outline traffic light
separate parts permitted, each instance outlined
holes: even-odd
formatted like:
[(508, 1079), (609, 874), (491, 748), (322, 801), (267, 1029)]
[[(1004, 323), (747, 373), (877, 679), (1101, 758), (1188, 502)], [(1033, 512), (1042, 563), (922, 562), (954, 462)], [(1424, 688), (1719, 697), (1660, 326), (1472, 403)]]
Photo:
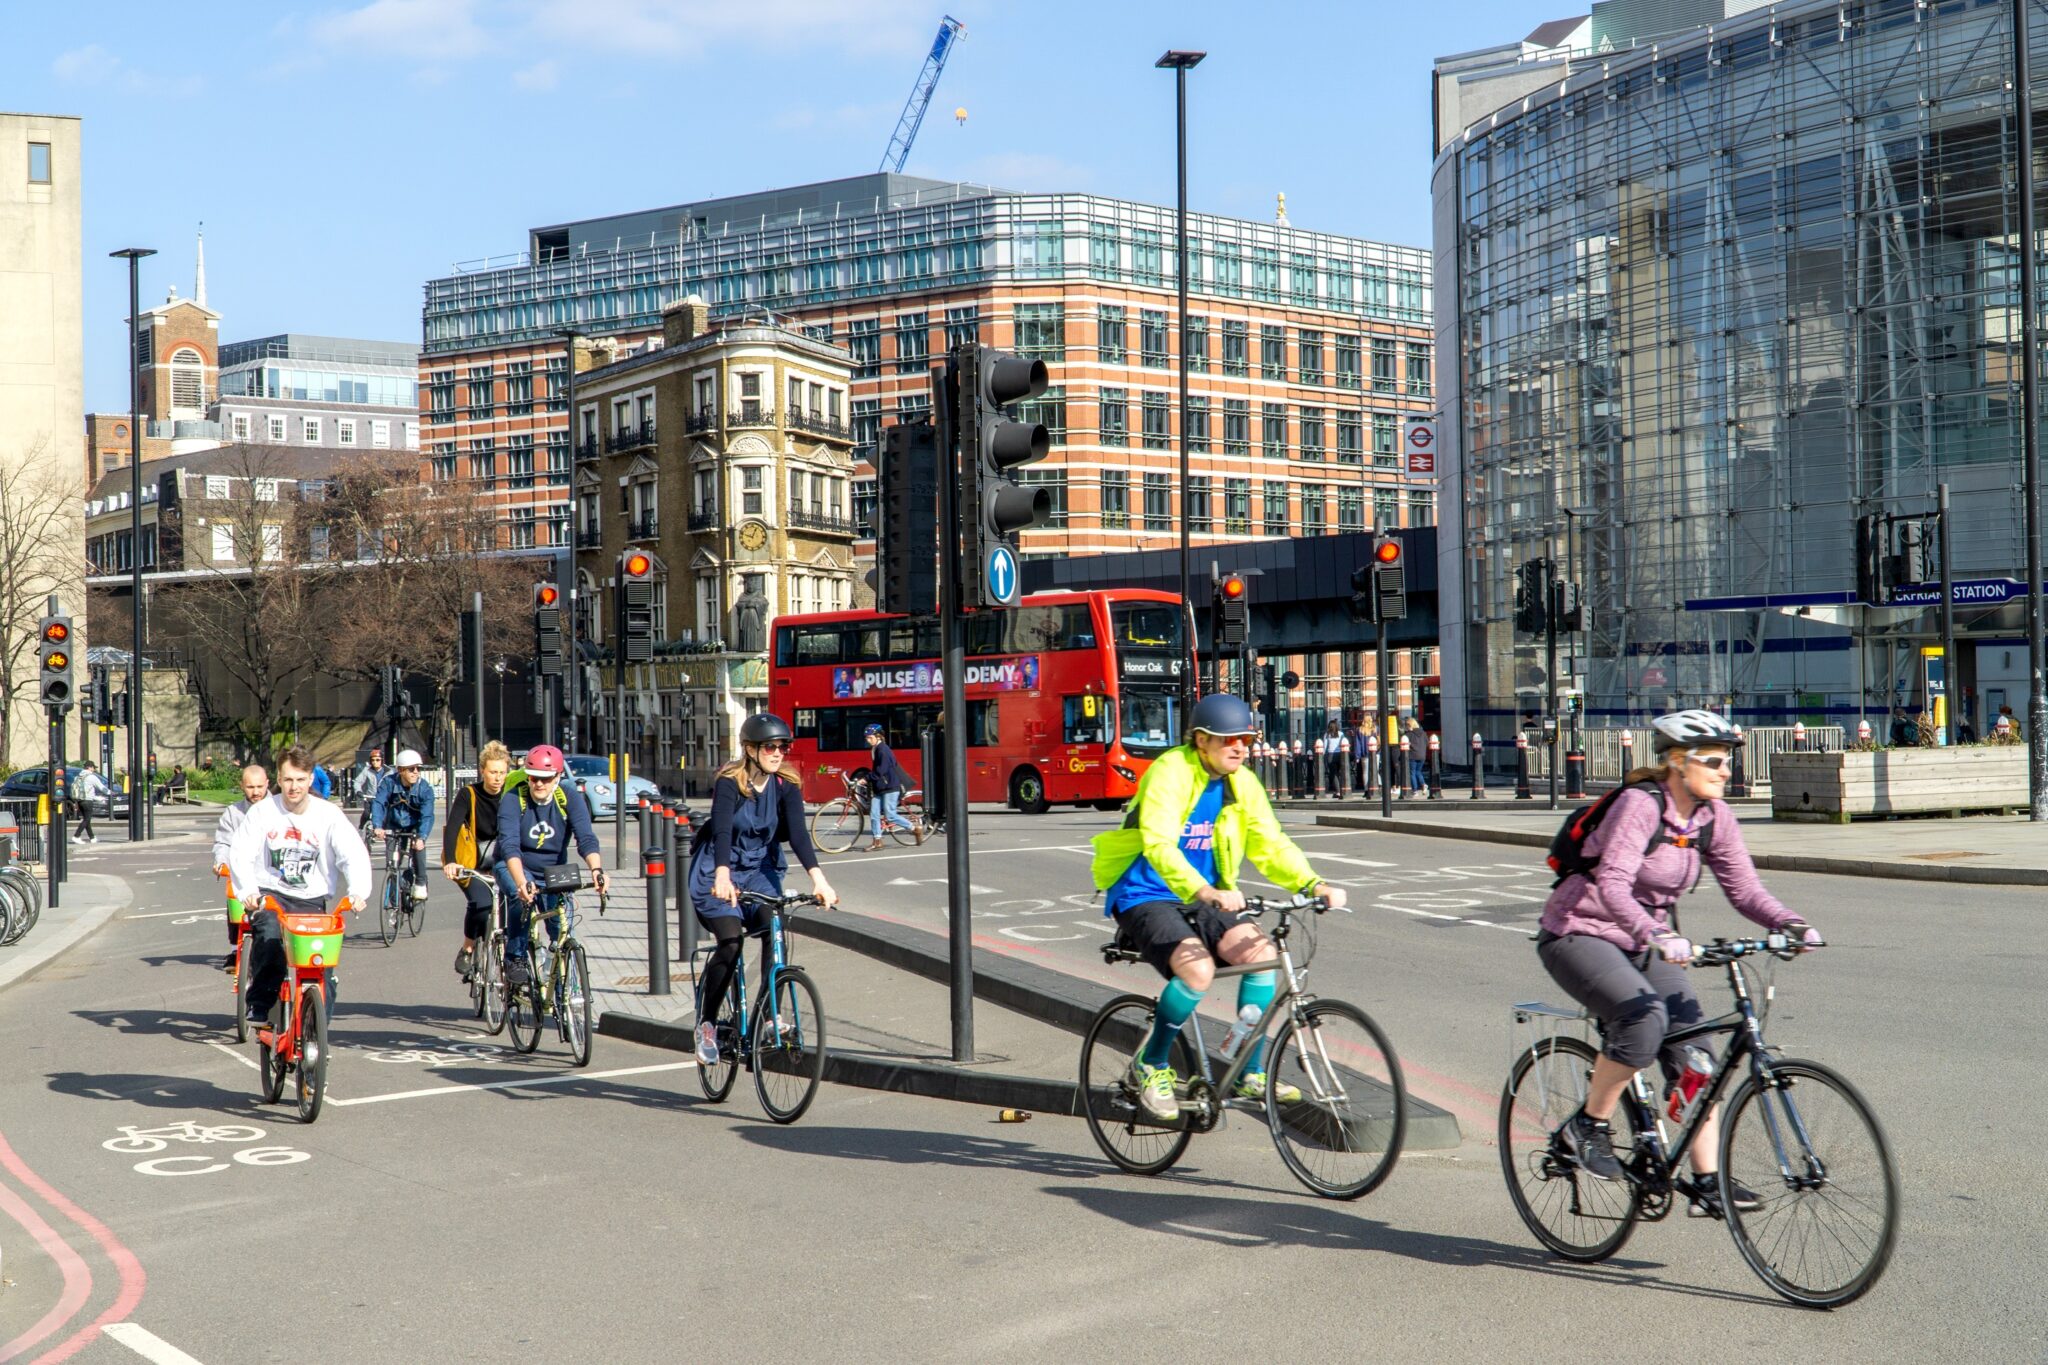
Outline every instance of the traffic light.
[(618, 632), (621, 663), (647, 663), (653, 658), (654, 564), (652, 557), (643, 551), (630, 550), (622, 553), (618, 562), (617, 583)]
[(73, 638), (72, 619), (67, 615), (59, 613), (42, 617), (39, 628), (38, 672), (40, 703), (46, 707), (56, 709), (68, 708), (73, 702), (74, 667), (72, 650)]
[(1407, 590), (1404, 543), (1391, 532), (1383, 532), (1375, 538), (1373, 556), (1375, 621), (1386, 622), (1404, 619), (1407, 613)]
[(1559, 633), (1582, 631), (1587, 625), (1585, 598), (1579, 585), (1572, 582), (1558, 581), (1553, 584), (1553, 607)]
[(535, 671), (538, 676), (553, 677), (561, 675), (564, 668), (563, 639), (559, 590), (554, 584), (542, 583), (534, 586)]
[(108, 723), (125, 729), (130, 727), (129, 693), (124, 690), (113, 694)]
[(480, 685), (483, 671), (482, 628), (482, 615), (478, 610), (461, 611), (459, 624), (460, 640), (459, 678), (463, 687), (472, 689)]
[(1021, 588), (1014, 533), (1046, 520), (1051, 510), (1050, 492), (1042, 488), (1026, 488), (1011, 481), (1007, 471), (1041, 460), (1050, 452), (1050, 434), (1042, 424), (1015, 422), (1001, 410), (1007, 405), (1043, 394), (1049, 379), (1044, 362), (981, 346), (963, 346), (954, 351), (959, 410), (959, 501), (966, 604), (987, 607), (1012, 606), (1019, 600)]
[(1544, 634), (1548, 626), (1548, 600), (1549, 562), (1539, 557), (1518, 565), (1514, 625), (1516, 632), (1532, 635)]
[(938, 595), (937, 564), (937, 505), (940, 461), (935, 430), (928, 421), (894, 425), (884, 430), (878, 472), (875, 587), (878, 611), (887, 614), (922, 615), (935, 612)]
[(1855, 550), (1856, 592), (1858, 600), (1866, 604), (1880, 605), (1885, 601), (1879, 514), (1860, 515), (1855, 522)]
[(1248, 582), (1244, 575), (1233, 573), (1216, 577), (1212, 582), (1212, 632), (1217, 649), (1235, 650), (1244, 646), (1248, 639), (1249, 617)]
[(1916, 586), (1927, 582), (1929, 577), (1929, 557), (1924, 524), (1916, 519), (1899, 521), (1896, 525), (1897, 539), (1897, 552), (1892, 558), (1888, 586), (1895, 589), (1902, 586)]
[(113, 697), (109, 667), (103, 664), (89, 666), (89, 708), (92, 714), (92, 723), (97, 726), (109, 726), (113, 724)]

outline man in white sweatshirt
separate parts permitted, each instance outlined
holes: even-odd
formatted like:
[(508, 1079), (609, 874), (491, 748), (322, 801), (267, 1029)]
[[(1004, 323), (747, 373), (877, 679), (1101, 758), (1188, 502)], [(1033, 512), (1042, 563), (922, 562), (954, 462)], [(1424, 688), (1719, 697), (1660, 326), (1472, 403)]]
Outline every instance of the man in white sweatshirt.
[(338, 884), (350, 908), (367, 902), (371, 885), (370, 856), (356, 828), (337, 806), (311, 795), (313, 760), (304, 748), (294, 745), (280, 751), (275, 760), (279, 793), (252, 804), (234, 838), (229, 859), (231, 883), (246, 907), (245, 931), (252, 935), (251, 981), (246, 1002), (250, 1019), (266, 1020), (288, 973), (279, 917), (261, 908), (268, 896), (290, 911), (324, 914)]

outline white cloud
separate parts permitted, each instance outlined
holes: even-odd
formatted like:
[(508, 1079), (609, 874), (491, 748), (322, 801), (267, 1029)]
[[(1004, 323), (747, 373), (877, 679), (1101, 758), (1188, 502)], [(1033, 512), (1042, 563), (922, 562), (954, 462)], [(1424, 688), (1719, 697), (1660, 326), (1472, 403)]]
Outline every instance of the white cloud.
[(830, 47), (852, 53), (900, 53), (929, 38), (933, 12), (925, 0), (742, 0), (530, 0), (532, 29), (543, 36), (592, 48), (625, 52), (697, 56), (717, 47), (735, 45), (776, 50)]
[(375, 0), (359, 8), (322, 15), (312, 26), (313, 37), (326, 46), (406, 57), (456, 59), (476, 56), (487, 49), (490, 40), (478, 21), (476, 0)]
[(130, 93), (169, 96), (182, 96), (197, 93), (204, 85), (203, 79), (197, 75), (161, 76), (128, 67), (122, 59), (97, 43), (63, 53), (52, 62), (52, 71), (57, 78), (67, 83), (82, 86), (113, 86)]
[(512, 80), (515, 86), (524, 90), (538, 92), (554, 90), (559, 83), (559, 67), (553, 59), (547, 59), (512, 74)]

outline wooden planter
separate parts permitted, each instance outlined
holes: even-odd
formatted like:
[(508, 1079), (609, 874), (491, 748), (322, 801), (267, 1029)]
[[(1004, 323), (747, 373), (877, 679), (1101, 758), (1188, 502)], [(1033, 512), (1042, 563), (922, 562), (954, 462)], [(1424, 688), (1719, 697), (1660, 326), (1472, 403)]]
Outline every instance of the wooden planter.
[(1846, 823), (1852, 819), (1919, 814), (1959, 815), (1968, 812), (2023, 810), (2028, 803), (2027, 749), (2023, 746), (1904, 748), (1866, 752), (1797, 753), (1783, 752), (1772, 755), (1772, 818)]

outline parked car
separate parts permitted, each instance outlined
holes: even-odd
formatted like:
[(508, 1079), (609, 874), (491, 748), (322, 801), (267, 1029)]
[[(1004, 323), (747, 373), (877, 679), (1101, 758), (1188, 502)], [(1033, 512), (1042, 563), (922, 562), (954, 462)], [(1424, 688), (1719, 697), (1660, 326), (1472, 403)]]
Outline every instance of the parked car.
[[(571, 754), (566, 756), (569, 777), (584, 795), (594, 818), (607, 818), (615, 813), (617, 798), (607, 758), (599, 755)], [(655, 782), (633, 774), (627, 781), (627, 814), (637, 811), (640, 798), (661, 799), (661, 790)]]
[[(47, 790), (48, 767), (19, 769), (0, 784), (0, 800), (43, 797)], [(93, 814), (96, 819), (103, 818), (125, 819), (129, 812), (128, 794), (120, 790), (118, 780), (109, 780), (108, 785), (112, 790), (109, 796), (97, 798), (93, 803)], [(77, 765), (66, 765), (67, 792), (75, 792), (79, 773), (83, 770)]]

